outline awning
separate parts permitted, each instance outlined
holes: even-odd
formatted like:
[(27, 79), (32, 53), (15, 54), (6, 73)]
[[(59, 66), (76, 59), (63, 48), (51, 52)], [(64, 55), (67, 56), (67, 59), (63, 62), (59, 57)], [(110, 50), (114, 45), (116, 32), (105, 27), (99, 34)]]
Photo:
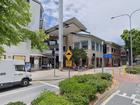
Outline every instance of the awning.
[[(65, 36), (71, 33), (77, 33), (82, 31), (86, 31), (87, 29), (79, 20), (74, 17), (75, 18), (72, 18), (68, 20), (63, 23), (64, 29), (64, 36)], [(59, 26), (57, 25), (53, 27), (47, 30), (46, 29), (46, 34), (52, 35), (55, 36), (53, 35), (57, 36), (60, 34), (58, 34), (59, 32)]]
[(45, 55), (41, 54), (30, 54), (30, 56), (35, 57), (41, 57)]

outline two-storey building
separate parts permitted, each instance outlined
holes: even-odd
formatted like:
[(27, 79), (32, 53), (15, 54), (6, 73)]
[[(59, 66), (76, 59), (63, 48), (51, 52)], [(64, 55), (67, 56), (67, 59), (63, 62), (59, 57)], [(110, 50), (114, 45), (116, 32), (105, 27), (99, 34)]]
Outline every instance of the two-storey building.
[[(84, 65), (85, 63), (87, 66), (91, 65), (95, 65), (95, 67), (101, 67), (102, 63), (103, 49), (102, 42), (104, 42), (105, 41), (93, 35), (91, 35), (87, 34), (86, 28), (79, 20), (75, 18), (72, 18), (68, 20), (63, 23), (64, 27), (63, 45), (64, 52), (65, 54), (66, 49), (69, 47), (73, 48), (71, 49), (77, 48), (81, 48), (85, 49), (86, 52), (88, 57), (86, 61), (84, 61)], [(46, 29), (46, 33), (52, 37), (56, 37), (54, 39), (56, 40), (50, 40), (48, 43), (52, 42), (52, 41), (55, 46), (49, 45), (51, 46), (50, 49), (51, 50), (52, 50), (51, 48), (55, 48), (57, 50), (56, 54), (57, 58), (57, 62), (59, 58), (58, 53), (58, 49), (59, 51), (58, 46), (59, 43), (58, 38), (58, 26), (59, 25), (55, 26), (47, 30)], [(51, 55), (51, 51), (50, 52), (46, 52), (45, 56), (46, 55)], [(83, 32), (84, 33), (79, 33), (79, 32)], [(65, 57), (64, 56), (64, 61), (65, 61)], [(65, 62), (64, 63), (65, 66)]]
[[(4, 46), (5, 51), (3, 59), (9, 59), (18, 60), (22, 61), (29, 62), (31, 61), (33, 69), (39, 69), (39, 68), (41, 64), (39, 63), (42, 55), (40, 51), (32, 49), (31, 48), (31, 42), (32, 41), (28, 40), (27, 41), (19, 43), (17, 46)], [(27, 27), (31, 30), (34, 31), (38, 31), (40, 27), (41, 29), (42, 27), (41, 21), (42, 19), (42, 15), (43, 9), (41, 3), (37, 0), (27, 0), (27, 1), (30, 5), (31, 21)]]
[(111, 54), (113, 56), (110, 58), (105, 58), (105, 66), (110, 67), (116, 67), (121, 65), (121, 46), (113, 42), (107, 41), (106, 40), (107, 50), (107, 54)]

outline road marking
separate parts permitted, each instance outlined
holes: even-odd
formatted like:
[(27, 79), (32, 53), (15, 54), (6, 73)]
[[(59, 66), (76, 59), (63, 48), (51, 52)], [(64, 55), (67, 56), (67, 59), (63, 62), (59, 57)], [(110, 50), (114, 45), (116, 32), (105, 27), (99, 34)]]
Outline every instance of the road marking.
[(133, 100), (132, 103), (132, 104), (136, 105), (140, 105), (140, 101)]
[(56, 85), (50, 84), (42, 81), (38, 81), (41, 83), (47, 85), (51, 87), (53, 87), (57, 89), (61, 89)]
[(114, 93), (104, 101), (101, 105), (106, 105), (113, 97), (119, 93), (120, 93), (120, 90), (119, 90)]
[(38, 88), (45, 86), (46, 85), (39, 85), (41, 86), (37, 86), (28, 88), (24, 89), (26, 88), (16, 91), (18, 90), (12, 91), (5, 93), (0, 94), (0, 97), (2, 97), (6, 96), (11, 95), (22, 92), (33, 89)]
[(124, 93), (123, 92), (122, 96), (126, 96), (128, 94)]
[(135, 99), (136, 95), (137, 94), (132, 94), (131, 99)]

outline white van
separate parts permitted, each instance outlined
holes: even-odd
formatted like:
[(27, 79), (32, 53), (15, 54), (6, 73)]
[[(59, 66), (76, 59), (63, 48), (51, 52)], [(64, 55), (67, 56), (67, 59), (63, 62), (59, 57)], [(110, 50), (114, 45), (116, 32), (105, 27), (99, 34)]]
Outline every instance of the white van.
[(6, 60), (1, 60), (0, 63), (0, 89), (3, 88), (10, 87), (16, 85), (28, 86), (30, 81), (33, 79), (31, 79), (31, 75), (30, 73), (25, 71), (25, 63), (22, 61), (16, 61), (10, 60), (12, 61), (8, 60), (10, 61)]

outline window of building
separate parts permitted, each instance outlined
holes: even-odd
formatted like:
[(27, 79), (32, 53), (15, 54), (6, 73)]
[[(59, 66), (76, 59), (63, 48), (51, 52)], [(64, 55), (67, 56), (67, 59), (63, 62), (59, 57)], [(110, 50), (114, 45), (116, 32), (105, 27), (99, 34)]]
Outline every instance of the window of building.
[(99, 50), (99, 46), (100, 48), (99, 43), (97, 43), (96, 46), (96, 50), (98, 53)]
[(49, 45), (52, 46), (56, 45), (58, 43), (55, 41), (49, 41)]
[(107, 52), (109, 52), (109, 47), (107, 47)]
[(92, 50), (96, 51), (95, 50), (95, 41), (92, 41)]
[(100, 52), (103, 52), (103, 46), (104, 45), (100, 44)]
[(112, 52), (114, 52), (114, 49), (112, 47)]
[(74, 48), (80, 48), (80, 42), (75, 42), (74, 44)]
[(82, 41), (81, 43), (82, 45), (83, 50), (84, 49), (88, 49), (88, 41)]

